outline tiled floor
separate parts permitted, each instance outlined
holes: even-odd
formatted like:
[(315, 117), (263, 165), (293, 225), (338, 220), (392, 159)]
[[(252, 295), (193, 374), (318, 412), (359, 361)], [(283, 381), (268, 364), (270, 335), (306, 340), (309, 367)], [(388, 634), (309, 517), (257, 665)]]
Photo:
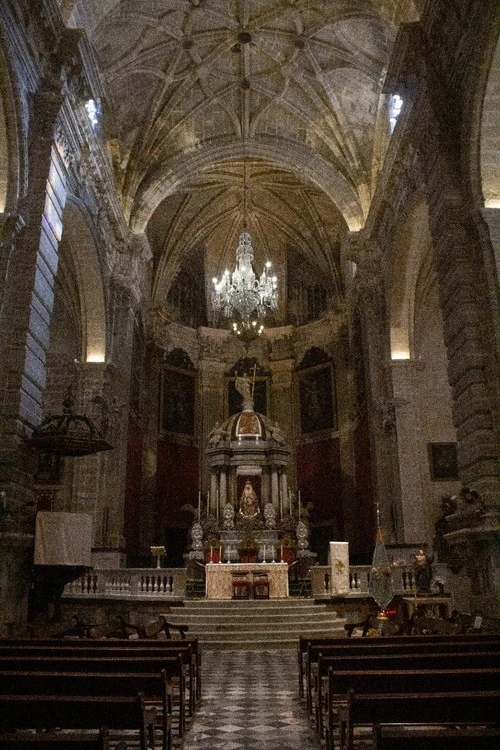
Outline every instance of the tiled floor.
[(313, 730), (309, 724), (306, 712), (298, 698), (297, 655), (295, 651), (287, 650), (259, 651), (204, 651), (202, 666), (202, 700), (184, 741), (183, 750), (318, 750), (320, 745)]

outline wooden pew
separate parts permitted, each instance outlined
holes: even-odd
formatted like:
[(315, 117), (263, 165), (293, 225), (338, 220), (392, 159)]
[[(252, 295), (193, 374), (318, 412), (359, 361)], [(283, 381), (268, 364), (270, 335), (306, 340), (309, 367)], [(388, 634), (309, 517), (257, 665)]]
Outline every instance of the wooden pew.
[(465, 667), (474, 668), (500, 667), (500, 654), (496, 652), (466, 653), (462, 652), (446, 653), (412, 650), (411, 652), (387, 655), (355, 655), (351, 657), (333, 656), (320, 654), (316, 666), (313, 684), (308, 687), (308, 707), (310, 714), (314, 717), (319, 729), (321, 722), (321, 715), (320, 708), (323, 704), (329, 671), (330, 667), (335, 671), (362, 671), (397, 670), (403, 672), (426, 669), (453, 669)]
[(324, 726), (327, 747), (331, 744), (334, 729), (337, 724), (336, 717), (339, 704), (346, 700), (348, 693), (378, 694), (391, 693), (459, 692), (464, 691), (471, 692), (497, 690), (500, 686), (500, 668), (472, 669), (429, 669), (402, 671), (398, 669), (392, 670), (382, 670), (336, 671), (330, 668), (328, 675), (328, 685), (320, 710), (319, 732)]
[(373, 730), (373, 741), (372, 750), (496, 750), (500, 745), (500, 728), (483, 726), (471, 727), (403, 727), (395, 725), (382, 725), (375, 724)]
[(306, 675), (307, 679), (307, 707), (310, 714), (314, 713), (313, 702), (320, 703), (323, 683), (327, 676), (329, 665), (339, 670), (376, 669), (453, 668), (461, 666), (482, 668), (492, 666), (500, 666), (500, 651), (491, 651), (475, 650), (470, 648), (466, 651), (450, 651), (446, 648), (442, 651), (437, 647), (431, 649), (422, 644), (406, 649), (373, 650), (367, 653), (355, 653), (339, 652), (334, 649), (319, 652), (313, 667), (313, 663), (308, 663)]
[(197, 639), (188, 638), (182, 641), (161, 641), (110, 639), (95, 641), (82, 639), (74, 640), (63, 639), (59, 640), (49, 639), (42, 641), (33, 639), (11, 640), (0, 640), (0, 656), (4, 654), (22, 653), (37, 654), (52, 653), (73, 655), (84, 654), (92, 657), (96, 651), (99, 655), (128, 654), (139, 656), (145, 656), (159, 654), (160, 659), (164, 653), (183, 654), (186, 667), (186, 682), (189, 692), (189, 716), (194, 713), (197, 700), (201, 697), (201, 653), (199, 649)]
[[(345, 701), (339, 705), (339, 733), (341, 750), (353, 750), (354, 730), (355, 726), (368, 726), (388, 724), (421, 725), (450, 725), (454, 727), (477, 727), (488, 726), (497, 727), (500, 713), (500, 691), (457, 691), (415, 693), (357, 694), (350, 692)], [(331, 750), (332, 746), (330, 737), (330, 743), (327, 747)]]
[(160, 674), (138, 674), (74, 672), (44, 672), (0, 671), (0, 694), (32, 695), (105, 696), (135, 696), (142, 692), (146, 705), (158, 704), (161, 708), (162, 750), (169, 750), (172, 746), (172, 679), (167, 677), (166, 670), (162, 669)]
[(148, 674), (159, 675), (163, 669), (174, 689), (173, 697), (177, 699), (179, 714), (178, 732), (180, 737), (184, 736), (186, 717), (184, 668), (182, 655), (161, 655), (161, 657), (140, 657), (96, 655), (87, 657), (82, 654), (78, 656), (57, 655), (8, 655), (2, 654), (0, 658), (0, 671), (16, 671), (36, 673), (41, 672), (68, 672), (96, 674), (111, 673), (118, 673), (122, 675), (135, 674)]
[(97, 734), (93, 733), (49, 731), (41, 733), (25, 732), (4, 733), (0, 735), (1, 750), (110, 750), (109, 732), (108, 728), (102, 728)]
[(326, 637), (314, 638), (303, 636), (299, 637), (298, 659), (299, 681), (299, 696), (303, 699), (305, 692), (304, 686), (309, 650), (311, 655), (316, 652), (339, 648), (344, 650), (349, 649), (349, 653), (372, 651), (378, 647), (385, 647), (388, 651), (395, 645), (403, 646), (407, 644), (414, 645), (425, 643), (429, 648), (433, 648), (437, 645), (454, 650), (454, 643), (458, 648), (462, 644), (467, 644), (468, 648), (478, 649), (489, 644), (488, 651), (500, 647), (500, 634), (459, 634), (451, 636), (434, 635), (404, 636), (393, 636), (364, 639), (330, 638)]
[(98, 729), (105, 725), (111, 730), (134, 730), (138, 734), (140, 750), (149, 750), (155, 746), (155, 733), (156, 711), (154, 707), (146, 708), (142, 693), (135, 697), (123, 696), (102, 696), (26, 695), (2, 694), (0, 698), (0, 731), (22, 729), (54, 729), (55, 727), (63, 729)]

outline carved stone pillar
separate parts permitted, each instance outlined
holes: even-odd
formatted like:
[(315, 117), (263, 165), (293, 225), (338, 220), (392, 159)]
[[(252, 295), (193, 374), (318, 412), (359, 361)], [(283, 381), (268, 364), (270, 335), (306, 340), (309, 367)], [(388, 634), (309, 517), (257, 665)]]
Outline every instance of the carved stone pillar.
[(273, 468), (271, 474), (271, 501), (274, 507), (277, 509), (279, 508), (279, 479), (277, 469)]
[(357, 264), (353, 296), (362, 321), (365, 368), (367, 375), (368, 406), (370, 417), (370, 429), (375, 491), (380, 511), (380, 523), (385, 543), (404, 540), (404, 527), (400, 499), (397, 440), (394, 429), (388, 429), (387, 412), (393, 402), (390, 363), (390, 343), (383, 283), (381, 272), (381, 254), (379, 248), (373, 243), (362, 244), (362, 238), (359, 238), (356, 252), (353, 258)]
[(403, 542), (422, 544), (433, 535), (431, 530), (426, 527), (426, 499), (423, 495), (421, 466), (422, 437), (420, 432), (418, 396), (420, 392), (415, 377), (417, 369), (423, 366), (412, 360), (394, 360), (391, 365), (394, 394), (394, 401), (388, 404), (386, 410), (381, 416), (384, 421), (384, 430), (395, 430), (398, 448), (400, 474), (401, 502), (404, 535)]
[(46, 377), (45, 360), (49, 342), (54, 293), (54, 282), (58, 264), (58, 246), (61, 234), (61, 217), (66, 197), (64, 169), (53, 143), (53, 135), (61, 104), (61, 92), (56, 82), (55, 88), (47, 87), (34, 95), (29, 140), (29, 175), (28, 190), (22, 209), (24, 228), (21, 220), (13, 220), (2, 247), (2, 265), (5, 275), (0, 314), (0, 429), (2, 436), (0, 451), (0, 487), (6, 494), (7, 509), (0, 520), (0, 553), (3, 559), (2, 605), (0, 617), (0, 636), (22, 632), (26, 621), (30, 578), (31, 548), (34, 530), (34, 516), (33, 475), (37, 459), (23, 447), (22, 436), (42, 419), (42, 397)]

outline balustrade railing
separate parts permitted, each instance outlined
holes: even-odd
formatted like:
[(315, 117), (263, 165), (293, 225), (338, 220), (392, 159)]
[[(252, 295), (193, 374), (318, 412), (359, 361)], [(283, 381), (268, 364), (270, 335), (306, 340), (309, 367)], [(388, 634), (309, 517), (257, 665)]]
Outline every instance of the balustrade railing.
[(63, 596), (77, 598), (121, 598), (125, 599), (150, 598), (184, 598), (186, 589), (186, 570), (178, 568), (150, 569), (112, 569), (92, 570), (86, 573), (76, 580), (66, 585)]
[[(354, 597), (369, 596), (369, 578), (371, 566), (351, 565), (349, 569), (349, 588), (344, 594), (348, 597)], [(414, 571), (411, 565), (397, 565), (392, 568), (392, 578), (394, 595), (413, 595), (416, 591), (416, 585)], [(330, 566), (312, 566), (311, 571), (312, 597), (332, 597)]]
[[(175, 568), (127, 569), (113, 569), (91, 570), (65, 587), (64, 596), (82, 598), (121, 598), (125, 599), (162, 598), (184, 598), (186, 594), (186, 568)], [(349, 589), (344, 593), (348, 597), (356, 597), (369, 596), (369, 578), (371, 566), (353, 565), (349, 567)], [(414, 571), (411, 565), (394, 565), (392, 572), (394, 594), (410, 596), (416, 593), (416, 585)], [(332, 597), (330, 566), (312, 566), (311, 571), (311, 593), (314, 598)]]

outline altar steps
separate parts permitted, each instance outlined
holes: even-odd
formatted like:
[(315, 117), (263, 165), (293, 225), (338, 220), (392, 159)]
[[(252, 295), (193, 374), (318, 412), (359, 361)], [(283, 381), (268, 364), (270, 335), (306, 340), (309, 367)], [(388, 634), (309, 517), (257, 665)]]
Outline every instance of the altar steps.
[(258, 649), (297, 648), (299, 635), (308, 635), (312, 637), (327, 636), (337, 637), (345, 635), (344, 625), (346, 620), (338, 617), (335, 611), (322, 604), (316, 604), (311, 600), (286, 599), (286, 600), (241, 601), (215, 600), (187, 600), (182, 608), (174, 608), (168, 614), (168, 620), (174, 624), (186, 624), (189, 628), (189, 635), (197, 637), (202, 648), (218, 650), (227, 649)]

